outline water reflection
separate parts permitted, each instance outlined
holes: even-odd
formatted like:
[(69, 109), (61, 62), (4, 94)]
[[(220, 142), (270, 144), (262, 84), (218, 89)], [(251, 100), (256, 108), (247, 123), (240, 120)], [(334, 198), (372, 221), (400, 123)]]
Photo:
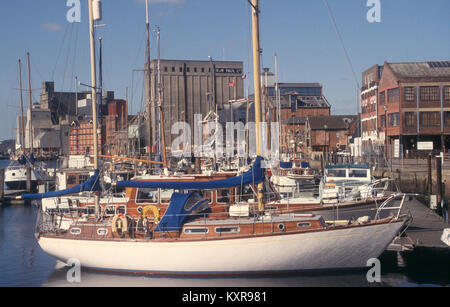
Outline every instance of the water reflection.
[(240, 278), (236, 277), (224, 278), (174, 278), (143, 276), (106, 274), (90, 271), (82, 270), (80, 283), (71, 283), (67, 281), (67, 274), (71, 275), (70, 269), (66, 267), (57, 267), (48, 279), (43, 286), (48, 287), (153, 287), (257, 287), (346, 287), (379, 286), (385, 284), (371, 284), (366, 281), (366, 272), (361, 272), (319, 275), (287, 275), (283, 276), (267, 277)]

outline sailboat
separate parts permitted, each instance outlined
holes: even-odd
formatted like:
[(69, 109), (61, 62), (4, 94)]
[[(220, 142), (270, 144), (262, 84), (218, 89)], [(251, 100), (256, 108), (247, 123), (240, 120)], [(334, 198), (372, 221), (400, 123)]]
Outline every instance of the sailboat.
[[(68, 211), (40, 211), (36, 229), (36, 236), (39, 244), (46, 253), (66, 263), (71, 259), (78, 259), (83, 268), (111, 272), (129, 272), (141, 274), (189, 276), (247, 275), (319, 270), (335, 270), (360, 268), (365, 267), (369, 259), (378, 257), (391, 242), (409, 219), (401, 214), (401, 206), (390, 208), (379, 208), (397, 212), (394, 216), (372, 220), (361, 220), (348, 225), (338, 226), (327, 224), (320, 215), (308, 214), (273, 214), (265, 210), (263, 184), (265, 178), (258, 146), (258, 155), (248, 170), (240, 175), (226, 179), (195, 181), (123, 181), (116, 184), (123, 187), (147, 189), (146, 198), (154, 197), (154, 189), (174, 189), (167, 208), (160, 217), (158, 209), (144, 201), (135, 212), (128, 212), (126, 206), (111, 208), (95, 202), (95, 213), (78, 210), (78, 206), (71, 206)], [(257, 187), (258, 211), (241, 214), (239, 210), (232, 210), (225, 216), (221, 212), (218, 216), (212, 211), (206, 198), (198, 191), (237, 188), (249, 184)], [(259, 126), (261, 115), (260, 105), (259, 48), (259, 0), (252, 0), (253, 24), (255, 90), (257, 141), (260, 137)], [(88, 181), (69, 190), (37, 195), (22, 195), (23, 198), (33, 199), (85, 192), (97, 193), (100, 188), (97, 183), (99, 175), (97, 171)], [(63, 228), (58, 223), (63, 216), (79, 216), (77, 220)], [(249, 206), (248, 201), (237, 204), (241, 209)]]

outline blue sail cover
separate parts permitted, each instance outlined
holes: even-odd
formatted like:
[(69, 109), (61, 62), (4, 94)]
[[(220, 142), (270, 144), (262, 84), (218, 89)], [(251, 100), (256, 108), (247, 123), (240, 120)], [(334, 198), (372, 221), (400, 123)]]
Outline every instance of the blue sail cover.
[(185, 194), (177, 193), (173, 193), (170, 202), (169, 206), (161, 220), (158, 224), (154, 231), (156, 232), (175, 231), (179, 231), (188, 218), (201, 212), (205, 210), (208, 206), (207, 200), (203, 199), (198, 192), (192, 192)]
[(152, 188), (174, 189), (181, 190), (196, 190), (219, 189), (229, 188), (243, 185), (256, 184), (261, 183), (264, 178), (263, 170), (261, 167), (261, 157), (258, 156), (250, 170), (242, 174), (242, 175), (231, 178), (209, 181), (121, 181), (117, 182), (117, 187)]
[(99, 182), (99, 172), (97, 169), (92, 176), (88, 180), (83, 183), (64, 190), (50, 192), (38, 194), (23, 194), (20, 199), (27, 200), (37, 200), (54, 197), (58, 197), (66, 195), (75, 194), (86, 191), (99, 191), (101, 190)]
[(287, 168), (292, 168), (293, 164), (292, 162), (286, 162), (280, 161), (280, 168), (289, 169)]

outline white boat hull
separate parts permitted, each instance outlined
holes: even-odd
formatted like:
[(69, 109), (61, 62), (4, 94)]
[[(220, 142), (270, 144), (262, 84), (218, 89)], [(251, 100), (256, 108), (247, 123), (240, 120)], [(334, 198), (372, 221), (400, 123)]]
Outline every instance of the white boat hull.
[(404, 222), (393, 222), (388, 224), (380, 224), (305, 233), (234, 239), (195, 241), (160, 242), (156, 241), (139, 242), (133, 241), (98, 241), (63, 239), (48, 237), (41, 237), (38, 242), (45, 252), (66, 263), (72, 258), (79, 260), (82, 267), (104, 271), (127, 272), (160, 275), (238, 275), (291, 272), (315, 270), (322, 271), (352, 269), (366, 267), (369, 259), (378, 257), (391, 242), (402, 226)]

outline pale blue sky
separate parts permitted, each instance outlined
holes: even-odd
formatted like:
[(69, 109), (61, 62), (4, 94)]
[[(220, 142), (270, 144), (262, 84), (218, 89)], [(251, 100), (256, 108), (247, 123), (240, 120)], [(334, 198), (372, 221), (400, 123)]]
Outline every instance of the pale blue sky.
[[(69, 24), (66, 19), (67, 8), (65, 0), (3, 0), (0, 6), (0, 104), (1, 140), (13, 137), (19, 103), (17, 61), (21, 57), (23, 64), (23, 84), (27, 87), (26, 52), (31, 53), (32, 89), (39, 89), (43, 81), (54, 80), (57, 91), (74, 91), (74, 77), (85, 83), (90, 83), (87, 0), (82, 0), (82, 23)], [(279, 59), (280, 82), (321, 82), (334, 114), (356, 114), (356, 88), (355, 81), (331, 22), (326, 6), (322, 0), (261, 0), (261, 46), (263, 50), (263, 65), (273, 70), (275, 52)], [(381, 0), (381, 23), (369, 23), (366, 18), (367, 11), (366, 0), (328, 0), (359, 81), (364, 70), (375, 64), (387, 62), (450, 60), (450, 0)], [(250, 24), (250, 8), (246, 0), (153, 0), (151, 6), (151, 27), (161, 26), (162, 58), (177, 59), (207, 60), (209, 55), (218, 60), (243, 60), (247, 72), (251, 63)], [(107, 26), (98, 30), (104, 41), (104, 89), (115, 91), (118, 98), (125, 98), (125, 88), (129, 87), (130, 110), (135, 114), (140, 107), (142, 94), (142, 74), (132, 69), (142, 69), (145, 59), (145, 0), (103, 0), (103, 21)], [(152, 41), (152, 58), (156, 57), (155, 40), (153, 36)], [(34, 90), (33, 101), (39, 101), (40, 90)], [(28, 97), (25, 92), (24, 99), (28, 105)]]

